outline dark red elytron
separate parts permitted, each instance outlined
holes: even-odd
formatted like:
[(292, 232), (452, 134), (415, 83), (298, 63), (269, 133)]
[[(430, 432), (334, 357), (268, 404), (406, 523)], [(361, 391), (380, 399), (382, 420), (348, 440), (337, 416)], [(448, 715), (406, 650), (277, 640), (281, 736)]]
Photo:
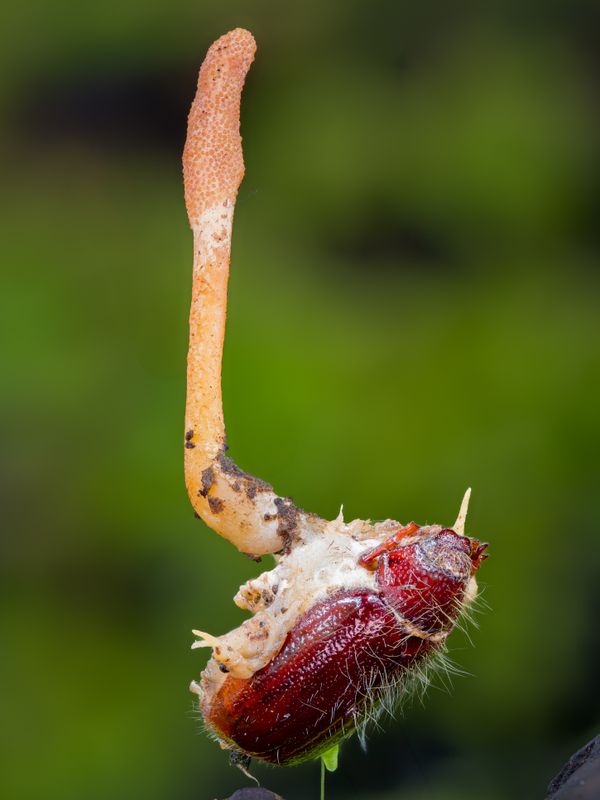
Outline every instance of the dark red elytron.
[(484, 557), (485, 545), (449, 530), (418, 528), (414, 523), (360, 559), (361, 566), (376, 570), (377, 590), (341, 590), (315, 605), (294, 624), (276, 658), (247, 680), (228, 675), (212, 702), (205, 721), (223, 742), (245, 754), (279, 765), (293, 764), (319, 755), (349, 734), (377, 710), (386, 692), (404, 689), (419, 666), (435, 652), (442, 649), (465, 604), (468, 584)]

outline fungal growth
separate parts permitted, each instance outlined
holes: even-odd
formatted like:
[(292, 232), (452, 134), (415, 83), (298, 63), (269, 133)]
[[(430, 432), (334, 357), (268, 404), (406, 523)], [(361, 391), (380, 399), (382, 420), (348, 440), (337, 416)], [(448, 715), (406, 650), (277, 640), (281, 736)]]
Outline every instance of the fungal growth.
[(251, 557), (274, 553), (276, 566), (241, 586), (233, 601), (251, 615), (238, 629), (219, 635), (196, 631), (193, 647), (210, 647), (213, 653), (198, 682), (191, 682), (207, 727), (237, 764), (245, 765), (251, 757), (282, 765), (293, 764), (324, 754), (354, 730), (364, 737), (365, 726), (404, 694), (443, 650), (448, 636), (477, 592), (475, 573), (485, 556), (485, 545), (464, 535), (469, 495), (467, 491), (454, 527), (354, 520), (346, 523), (341, 515), (331, 522), (301, 509), (267, 483), (246, 473), (227, 456), (221, 394), (221, 365), (225, 327), (232, 224), (236, 196), (244, 171), (239, 125), (240, 99), (245, 78), (256, 52), (252, 34), (239, 28), (220, 38), (210, 48), (200, 70), (197, 92), (190, 112), (183, 160), (186, 204), (194, 239), (194, 256), (184, 444), (186, 487), (195, 512), (207, 525)]

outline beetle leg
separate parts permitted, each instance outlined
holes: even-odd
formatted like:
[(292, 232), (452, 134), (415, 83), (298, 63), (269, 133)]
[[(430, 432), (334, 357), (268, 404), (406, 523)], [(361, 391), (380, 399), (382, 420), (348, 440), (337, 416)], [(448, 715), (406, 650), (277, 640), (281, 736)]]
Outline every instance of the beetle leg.
[(359, 559), (359, 564), (369, 569), (376, 569), (377, 565), (377, 561), (382, 555), (395, 548), (400, 540), (417, 532), (420, 526), (413, 521), (392, 535), (391, 537), (378, 546), (362, 555)]

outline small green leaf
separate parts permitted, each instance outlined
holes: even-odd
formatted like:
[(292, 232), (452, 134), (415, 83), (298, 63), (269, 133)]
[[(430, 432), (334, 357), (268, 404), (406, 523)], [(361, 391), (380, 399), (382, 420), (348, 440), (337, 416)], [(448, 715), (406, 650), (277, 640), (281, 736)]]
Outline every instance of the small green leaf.
[(321, 757), (323, 763), (325, 767), (329, 772), (335, 772), (338, 766), (339, 745), (337, 744), (322, 754)]

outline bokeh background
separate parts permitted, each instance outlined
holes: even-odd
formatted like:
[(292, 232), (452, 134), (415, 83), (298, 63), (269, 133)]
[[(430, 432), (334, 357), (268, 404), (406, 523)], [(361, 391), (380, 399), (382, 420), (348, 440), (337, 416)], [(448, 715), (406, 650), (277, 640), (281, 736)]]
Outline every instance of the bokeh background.
[[(294, 4), (222, 0), (56, 2), (11, 3), (4, 8), (0, 77), (2, 177), (0, 329), (4, 356), (2, 400), (1, 725), (0, 791), (7, 800), (221, 799), (248, 782), (204, 736), (187, 687), (203, 666), (205, 654), (189, 651), (192, 626), (223, 633), (244, 618), (230, 601), (239, 584), (264, 568), (247, 560), (193, 517), (182, 483), (182, 436), (191, 243), (182, 197), (180, 155), (199, 64), (212, 40), (238, 24), (253, 30), (260, 47), (244, 95), (242, 122), (247, 170), (236, 214), (223, 393), (231, 452), (239, 464), (323, 516), (365, 517), (452, 523), (465, 487), (474, 486), (468, 531), (492, 544), (480, 574), (486, 608), (468, 639), (458, 632), (451, 640), (451, 657), (464, 672), (449, 690), (438, 680), (422, 706), (417, 701), (370, 738), (366, 755), (354, 740), (343, 747), (340, 770), (328, 780), (329, 798), (428, 800), (535, 798), (570, 754), (599, 730), (600, 544), (598, 526), (600, 117), (599, 5), (581, 0), (470, 3), (312, 0)], [(291, 800), (318, 797), (318, 764), (284, 770), (255, 769), (262, 783)]]

